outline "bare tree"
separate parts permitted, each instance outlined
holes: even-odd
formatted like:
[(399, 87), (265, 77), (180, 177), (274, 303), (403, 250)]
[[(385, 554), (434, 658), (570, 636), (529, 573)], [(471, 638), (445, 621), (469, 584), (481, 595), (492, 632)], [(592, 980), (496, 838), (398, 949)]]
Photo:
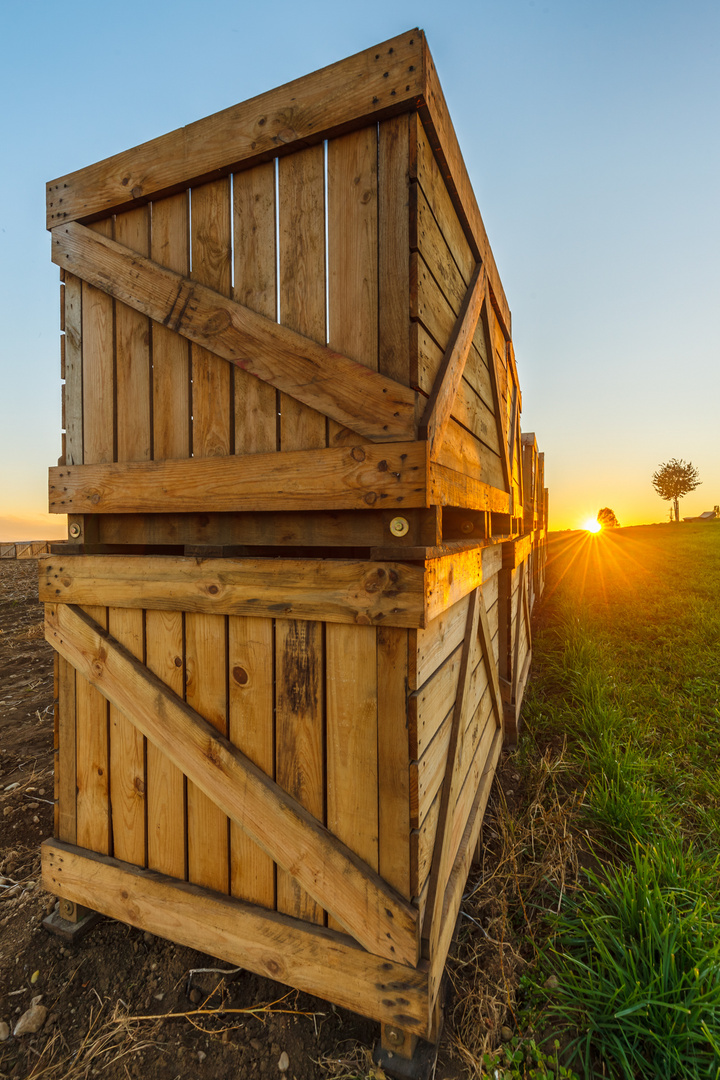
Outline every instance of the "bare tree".
[(655, 489), (662, 499), (673, 501), (675, 520), (679, 524), (679, 499), (686, 494), (698, 487), (701, 483), (697, 469), (691, 463), (676, 459), (672, 459), (666, 463), (661, 464), (653, 475), (652, 482)]

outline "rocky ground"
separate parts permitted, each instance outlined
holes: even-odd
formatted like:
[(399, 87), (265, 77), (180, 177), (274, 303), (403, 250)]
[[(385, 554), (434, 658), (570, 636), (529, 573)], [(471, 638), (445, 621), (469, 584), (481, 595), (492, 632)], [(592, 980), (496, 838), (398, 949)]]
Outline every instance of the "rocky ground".
[[(384, 1077), (383, 1071), (373, 1068), (369, 1053), (378, 1033), (378, 1025), (245, 971), (227, 971), (227, 964), (105, 918), (80, 942), (69, 944), (47, 932), (42, 921), (54, 908), (55, 898), (43, 890), (40, 877), (39, 843), (53, 833), (53, 653), (42, 637), (42, 610), (37, 601), (37, 562), (2, 560), (0, 568), (0, 1077), (64, 1080), (84, 1078), (175, 1080), (288, 1077), (303, 1080), (319, 1077)], [(437, 1080), (467, 1075), (446, 1029), (435, 1073)], [(15, 1035), (19, 1021), (30, 1011), (37, 1030)], [(504, 1010), (497, 1010), (486, 1022), (489, 1029), (504, 1023)]]

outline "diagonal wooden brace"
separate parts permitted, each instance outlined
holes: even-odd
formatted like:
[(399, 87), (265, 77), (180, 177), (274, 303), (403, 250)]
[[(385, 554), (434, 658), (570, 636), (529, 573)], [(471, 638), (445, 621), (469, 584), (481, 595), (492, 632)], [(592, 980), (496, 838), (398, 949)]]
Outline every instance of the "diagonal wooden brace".
[(415, 437), (415, 391), (357, 362), (255, 312), (213, 290), (164, 267), (74, 221), (52, 229), (52, 261), (111, 296), (372, 441), (403, 441)]
[(437, 460), (472, 343), (479, 318), (485, 291), (486, 276), (483, 264), (477, 264), (470, 282), (427, 403), (420, 427), (420, 437), (428, 440), (430, 460)]
[(284, 869), (363, 946), (376, 955), (414, 967), (418, 960), (417, 912), (369, 866), (330, 833), (328, 829), (299, 804), (79, 608), (69, 605), (46, 605), (46, 637), (50, 644), (117, 708), (228, 816)]

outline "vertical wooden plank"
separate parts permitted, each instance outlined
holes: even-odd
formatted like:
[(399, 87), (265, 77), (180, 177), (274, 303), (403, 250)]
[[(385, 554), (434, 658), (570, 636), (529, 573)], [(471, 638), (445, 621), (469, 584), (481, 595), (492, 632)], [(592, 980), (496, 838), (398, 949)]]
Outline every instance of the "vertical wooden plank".
[[(186, 822), (184, 777), (182, 773), (153, 743), (147, 743), (147, 862), (149, 868), (183, 880), (186, 875), (185, 831)], [(184, 694), (183, 621), (181, 612), (146, 611), (146, 666), (180, 697)]]
[[(328, 146), (328, 195), (329, 345), (373, 369), (378, 370), (378, 267), (377, 126), (372, 126), (329, 141)], [(328, 429), (330, 446), (360, 441), (358, 435), (330, 420)]]
[[(279, 206), (280, 322), (322, 344), (326, 339), (325, 290), (325, 225), (324, 150), (321, 144), (281, 158), (278, 163)], [(284, 394), (279, 394), (280, 423), (280, 445), (283, 450), (318, 449), (326, 446), (326, 420), (323, 415)]]
[(64, 286), (65, 362), (65, 464), (70, 465), (83, 463), (83, 386), (82, 353), (82, 284), (79, 278), (66, 273)]
[[(190, 344), (179, 335), (156, 323), (152, 323), (152, 348), (153, 456), (155, 460), (188, 458), (190, 454)], [(189, 275), (189, 215), (188, 192), (183, 192), (153, 203), (150, 256), (154, 261), (185, 276)]]
[[(276, 625), (276, 780), (281, 787), (295, 798), (319, 820), (323, 820), (325, 775), (323, 749), (324, 676), (322, 623), (309, 621), (278, 619)], [(286, 872), (277, 868), (277, 909), (315, 923), (323, 923), (324, 917), (322, 909)]]
[[(118, 709), (110, 704), (110, 781), (113, 851), (115, 858), (143, 867), (146, 862), (145, 817), (145, 748), (143, 735)], [(108, 630), (113, 637), (138, 659), (143, 659), (143, 614), (141, 610), (110, 608), (108, 612)]]
[[(274, 702), (273, 619), (231, 616), (228, 620), (229, 694), (228, 709), (229, 739), (269, 776), (274, 777), (274, 734), (273, 711)], [(258, 847), (236, 823), (231, 822), (231, 894), (270, 909), (275, 908), (275, 876), (273, 860)]]
[[(77, 674), (75, 687), (76, 701), (76, 765), (77, 787), (76, 810), (76, 841), (78, 845), (102, 854), (110, 854), (111, 847), (109, 789), (108, 707), (106, 699), (82, 677)], [(107, 628), (107, 608), (86, 605), (83, 610), (102, 627)]]
[[(225, 295), (231, 295), (231, 242), (230, 179), (224, 178), (193, 189), (191, 195), (191, 223), (192, 278)], [(192, 451), (194, 457), (225, 456), (231, 453), (233, 444), (231, 438), (231, 364), (200, 347), (192, 345)]]
[(410, 234), (409, 170), (410, 152), (410, 124), (408, 114), (379, 122), (378, 169), (378, 234), (379, 328), (378, 368), (381, 373), (406, 385), (410, 385)]
[[(226, 618), (221, 615), (201, 615), (187, 613), (186, 618), (186, 701), (223, 735), (227, 735), (226, 670)], [(190, 881), (224, 893), (229, 889), (228, 819), (209, 798), (188, 780), (187, 787), (188, 840), (188, 876)]]
[[(327, 702), (327, 823), (330, 830), (374, 869), (378, 867), (378, 677), (376, 627), (326, 624)], [(339, 928), (331, 918), (328, 925)]]
[(76, 805), (77, 783), (76, 730), (76, 708), (75, 669), (62, 657), (58, 656), (58, 715), (56, 719), (57, 735), (58, 740), (56, 774), (57, 794), (57, 820), (56, 833), (58, 838), (73, 844), (77, 843), (77, 810)]
[[(83, 282), (82, 289), (82, 344), (83, 354), (82, 377), (83, 437), (84, 451), (83, 460), (85, 464), (107, 463), (114, 461), (115, 445), (115, 433), (113, 300), (98, 289)], [(96, 223), (90, 227), (105, 236), (113, 238), (112, 218)]]
[[(115, 314), (117, 430), (117, 461), (149, 460), (151, 456), (151, 424), (150, 401), (151, 378), (150, 365), (150, 320), (124, 304), (117, 302)], [(149, 255), (150, 211), (148, 207), (141, 207), (116, 216), (114, 238), (120, 243), (145, 256)]]
[(377, 629), (378, 697), (378, 795), (379, 817), (379, 874), (405, 898), (411, 899), (410, 878), (410, 827), (409, 752), (407, 705), (409, 670), (409, 631), (397, 628), (381, 627)]
[[(274, 321), (277, 315), (275, 168), (274, 162), (269, 162), (233, 176), (234, 283), (233, 296), (240, 303)], [(273, 451), (277, 449), (277, 394), (276, 389), (239, 368), (234, 371), (235, 453), (249, 453)]]

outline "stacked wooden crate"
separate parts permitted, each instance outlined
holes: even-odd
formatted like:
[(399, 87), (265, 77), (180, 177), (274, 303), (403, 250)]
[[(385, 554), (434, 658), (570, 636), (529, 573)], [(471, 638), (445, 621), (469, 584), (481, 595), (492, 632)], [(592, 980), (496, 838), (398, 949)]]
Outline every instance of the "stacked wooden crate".
[(315, 993), (381, 1021), (386, 1046), (406, 1054), (417, 1036), (436, 1038), (440, 980), (503, 738), (501, 574), (504, 542), (524, 532), (520, 398), (509, 311), (424, 35), (418, 30), (48, 185), (48, 221), (63, 287), (64, 454), (50, 474), (50, 509), (69, 516), (69, 540), (40, 562), (48, 639), (58, 651), (56, 839), (43, 845), (44, 880), (70, 917), (81, 904)]

